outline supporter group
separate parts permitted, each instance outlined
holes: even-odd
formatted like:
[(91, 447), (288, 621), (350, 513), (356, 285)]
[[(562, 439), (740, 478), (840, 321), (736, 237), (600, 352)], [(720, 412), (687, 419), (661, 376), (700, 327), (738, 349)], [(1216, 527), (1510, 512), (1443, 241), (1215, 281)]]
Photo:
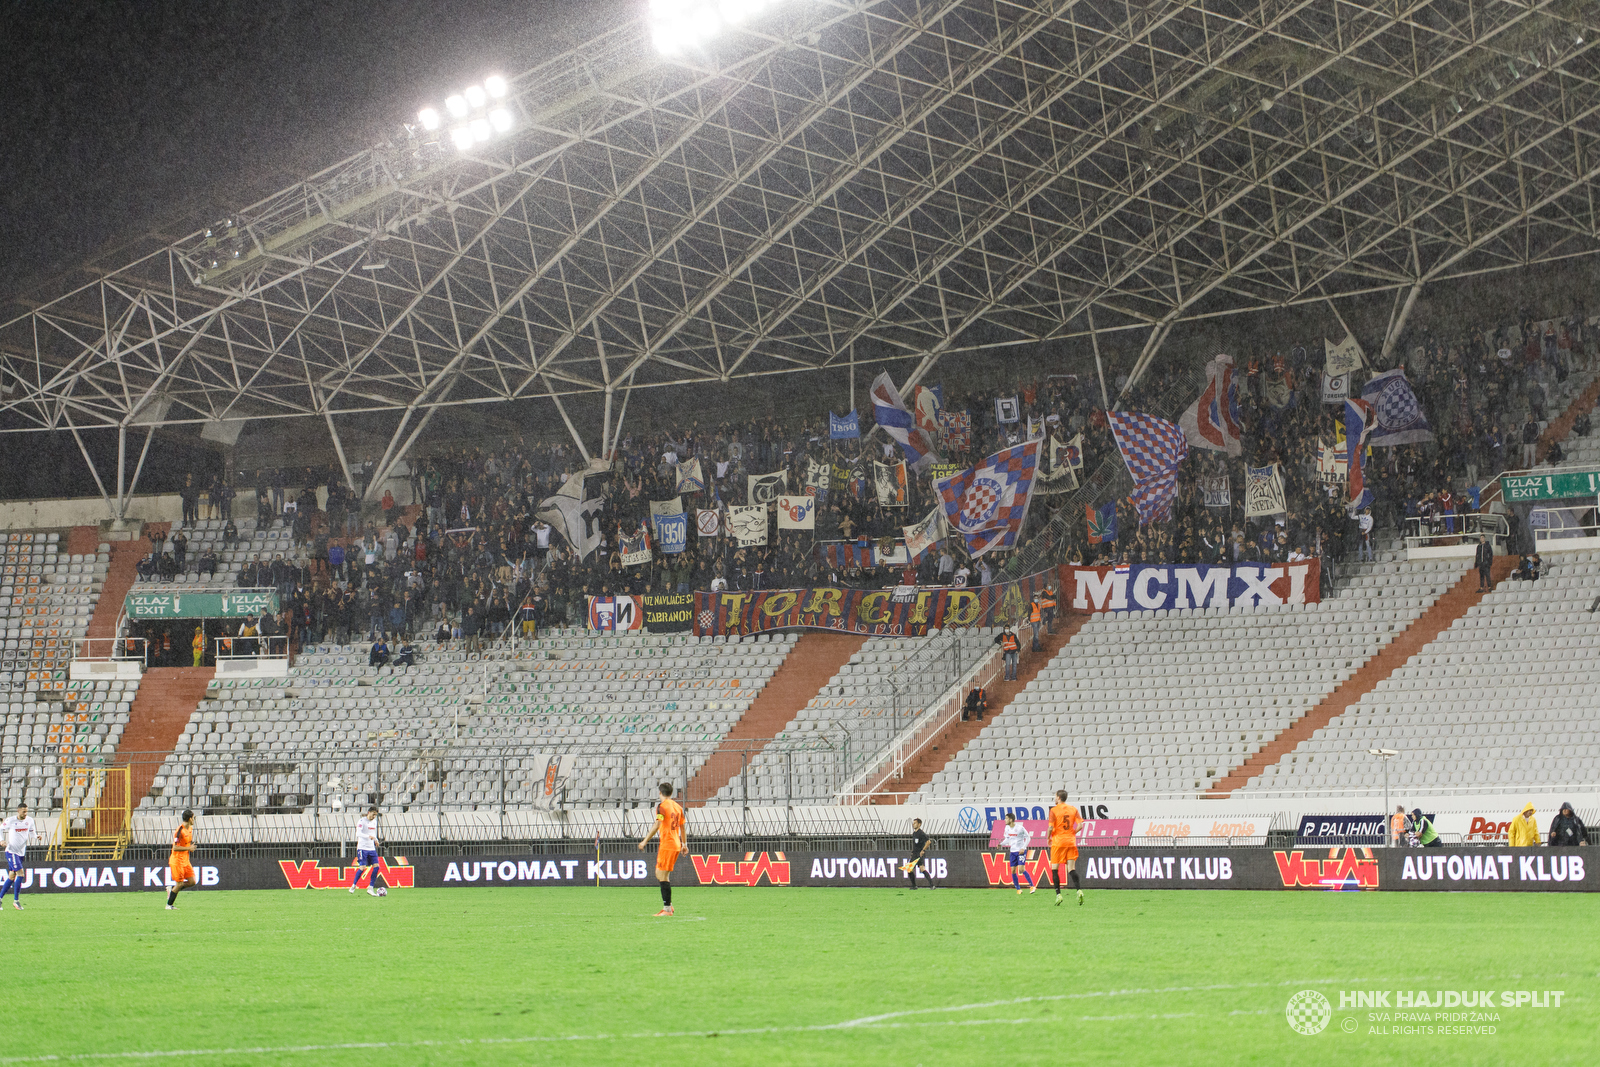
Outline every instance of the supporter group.
[[(1239, 455), (1191, 448), (1176, 469), (1176, 492), (1161, 516), (1142, 515), (1126, 486), (1102, 493), (1081, 484), (1104, 465), (1122, 466), (1097, 380), (1038, 365), (1002, 389), (970, 390), (951, 380), (919, 387), (905, 402), (926, 427), (936, 463), (906, 465), (907, 449), (874, 426), (873, 409), (715, 423), (699, 420), (622, 435), (611, 460), (588, 461), (568, 441), (527, 438), (419, 453), (363, 503), (374, 468), (370, 459), (352, 469), (353, 488), (338, 468), (262, 470), (234, 485), (189, 475), (183, 489), (185, 523), (152, 535), (142, 578), (219, 574), (217, 552), (190, 553), (188, 532), (200, 519), (224, 522), (223, 546), (255, 544), (238, 528), (245, 517), (290, 533), (236, 573), (237, 586), (276, 588), (282, 612), (259, 623), (262, 634), (288, 634), (292, 644), (426, 637), (475, 645), (524, 626), (583, 625), (588, 596), (822, 585), (988, 584), (1049, 563), (1225, 563), (1322, 558), (1324, 582), (1386, 531), (1403, 532), (1409, 518), (1440, 530), (1478, 507), (1478, 488), (1503, 470), (1533, 467), (1556, 388), (1573, 372), (1595, 368), (1600, 330), (1581, 307), (1548, 319), (1526, 310), (1514, 322), (1450, 332), (1414, 331), (1384, 365), (1370, 346), (1352, 378), (1329, 385), (1321, 337), (1308, 337), (1275, 351), (1232, 353)], [(1035, 438), (1044, 475), (1011, 548), (970, 558), (959, 535), (939, 538), (915, 560), (885, 550), (939, 510), (934, 480)], [(1370, 505), (1349, 508), (1347, 473), (1329, 462), (1345, 448), (1344, 395), (1358, 396), (1362, 379), (1400, 369), (1432, 439), (1371, 452), (1364, 474)], [(1114, 408), (1175, 418), (1206, 383), (1200, 366), (1166, 365), (1124, 393), (1126, 378), (1105, 383)], [(1244, 517), (1246, 470), (1277, 466), (1284, 507), (1274, 515)], [(776, 495), (812, 497), (812, 529), (785, 528)], [(561, 500), (591, 503), (592, 539), (577, 544), (563, 519)], [(652, 504), (684, 513), (682, 542), (667, 545), (652, 517)], [(731, 509), (764, 504), (766, 521), (731, 528)]]

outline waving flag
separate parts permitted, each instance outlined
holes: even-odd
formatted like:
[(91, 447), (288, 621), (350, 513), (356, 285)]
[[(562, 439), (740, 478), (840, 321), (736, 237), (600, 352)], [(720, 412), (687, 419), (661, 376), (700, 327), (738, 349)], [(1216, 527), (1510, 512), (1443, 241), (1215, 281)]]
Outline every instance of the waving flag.
[(936, 506), (921, 522), (902, 528), (906, 548), (911, 562), (916, 563), (933, 547), (941, 542), (948, 533), (944, 514), (940, 506)]
[(687, 493), (703, 491), (705, 487), (705, 481), (700, 462), (697, 458), (681, 462), (677, 469), (677, 483), (676, 488), (679, 493)]
[(1220, 354), (1207, 363), (1207, 384), (1198, 398), (1181, 416), (1179, 422), (1188, 444), (1198, 448), (1225, 452), (1232, 457), (1239, 457), (1242, 451), (1240, 425), (1241, 421), (1232, 359), (1228, 355)]
[(942, 440), (947, 450), (957, 452), (967, 451), (971, 445), (971, 432), (970, 413), (964, 410), (959, 412), (947, 410), (940, 410), (938, 415)]
[(1397, 368), (1369, 379), (1363, 389), (1362, 398), (1372, 409), (1375, 419), (1368, 444), (1380, 447), (1427, 442), (1434, 439), (1426, 417), (1402, 369)]
[(1014, 548), (1026, 516), (1038, 467), (1040, 441), (1030, 441), (995, 453), (979, 465), (933, 483), (950, 525), (964, 536), (970, 557), (977, 558), (988, 552)]
[(1182, 430), (1170, 421), (1143, 413), (1112, 411), (1105, 415), (1136, 487), (1131, 498), (1138, 512), (1141, 525), (1170, 519), (1172, 502), (1177, 490), (1176, 470), (1188, 453), (1188, 443)]
[(1098, 509), (1091, 505), (1085, 505), (1088, 536), (1088, 543), (1093, 544), (1113, 543), (1118, 537), (1118, 527), (1116, 513), (1116, 502), (1112, 501), (1103, 505)]
[(1364, 462), (1367, 442), (1375, 421), (1375, 413), (1372, 406), (1364, 399), (1350, 399), (1345, 402), (1345, 424), (1346, 456), (1349, 495), (1347, 506), (1352, 513), (1369, 506), (1373, 501), (1373, 493), (1364, 486)]
[(904, 402), (887, 373), (882, 373), (874, 381), (870, 390), (873, 402), (876, 421), (903, 449), (912, 467), (920, 472), (928, 465), (940, 461), (928, 436), (918, 425), (915, 418)]
[(830, 411), (829, 415), (830, 423), (830, 439), (835, 440), (860, 438), (859, 425), (857, 412), (853, 409), (845, 416), (836, 416)]
[(941, 390), (936, 387), (932, 388), (919, 385), (912, 390), (912, 406), (916, 424), (927, 436), (930, 441), (936, 441), (939, 430), (939, 412), (942, 405)]

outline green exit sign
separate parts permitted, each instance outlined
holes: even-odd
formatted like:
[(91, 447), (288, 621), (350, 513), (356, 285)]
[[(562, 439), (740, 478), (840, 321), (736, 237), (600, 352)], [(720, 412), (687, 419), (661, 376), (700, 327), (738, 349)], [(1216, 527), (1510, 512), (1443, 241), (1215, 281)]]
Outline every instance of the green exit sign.
[(1501, 478), (1503, 499), (1507, 502), (1543, 501), (1600, 496), (1600, 471), (1575, 471), (1555, 469), (1546, 474), (1506, 475)]

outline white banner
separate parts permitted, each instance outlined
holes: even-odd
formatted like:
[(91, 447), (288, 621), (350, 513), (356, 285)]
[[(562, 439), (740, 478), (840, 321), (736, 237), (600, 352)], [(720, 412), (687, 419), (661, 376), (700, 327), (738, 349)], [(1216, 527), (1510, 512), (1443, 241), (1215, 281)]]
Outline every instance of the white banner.
[(813, 530), (815, 526), (815, 513), (816, 497), (808, 495), (794, 496), (785, 495), (777, 498), (778, 529), (783, 530)]
[(779, 470), (767, 474), (747, 476), (747, 501), (749, 505), (766, 505), (774, 502), (787, 488), (787, 470)]
[(728, 529), (731, 536), (735, 538), (741, 547), (762, 546), (768, 544), (768, 527), (767, 512), (765, 506), (736, 506), (728, 508)]
[(1363, 364), (1361, 348), (1353, 336), (1347, 333), (1346, 338), (1337, 346), (1325, 339), (1325, 374), (1341, 376), (1360, 368)]
[(1281, 472), (1278, 463), (1260, 468), (1246, 467), (1246, 517), (1274, 515), (1286, 512), (1286, 500)]

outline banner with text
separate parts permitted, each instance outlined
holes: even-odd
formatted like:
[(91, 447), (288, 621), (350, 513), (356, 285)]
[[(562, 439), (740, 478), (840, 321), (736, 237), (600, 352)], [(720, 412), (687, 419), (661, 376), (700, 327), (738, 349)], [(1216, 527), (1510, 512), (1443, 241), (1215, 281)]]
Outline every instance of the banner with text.
[(1320, 561), (1314, 559), (1293, 563), (1265, 565), (1206, 566), (1202, 565), (1138, 564), (1125, 568), (1061, 566), (1062, 595), (1068, 610), (1079, 612), (1202, 608), (1207, 607), (1257, 607), (1320, 602)]
[(791, 628), (823, 629), (876, 635), (921, 636), (933, 628), (991, 626), (1025, 619), (1032, 594), (1044, 588), (1049, 571), (1014, 582), (974, 588), (908, 587), (874, 590), (822, 587), (782, 590), (696, 592), (694, 630), (698, 636), (748, 634)]
[(125, 611), (130, 619), (228, 618), (277, 614), (279, 607), (277, 591), (249, 589), (226, 593), (147, 592), (131, 591), (125, 599)]

